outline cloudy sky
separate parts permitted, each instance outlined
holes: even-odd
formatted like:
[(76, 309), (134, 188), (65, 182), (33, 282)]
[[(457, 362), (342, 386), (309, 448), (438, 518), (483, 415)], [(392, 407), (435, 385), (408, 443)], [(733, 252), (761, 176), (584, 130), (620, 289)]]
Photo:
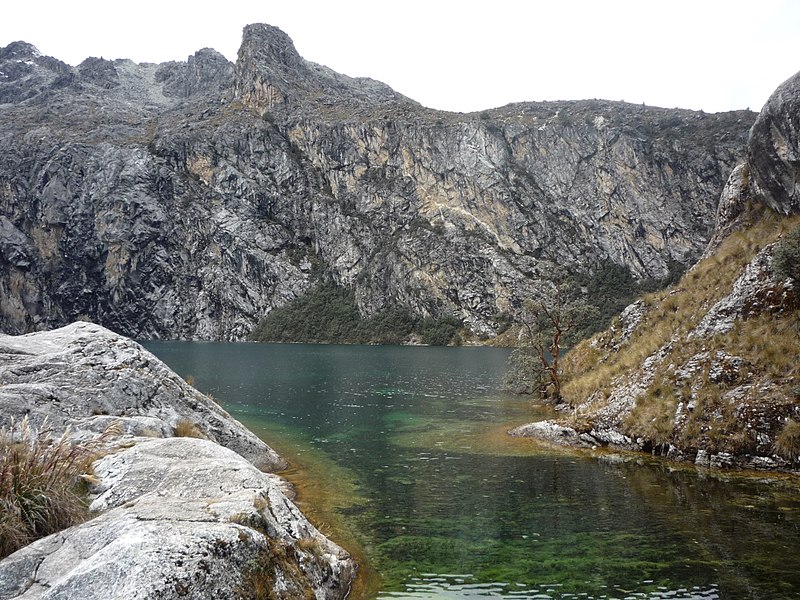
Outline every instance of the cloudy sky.
[(263, 22), (278, 26), (291, 36), (301, 56), (348, 75), (373, 77), (429, 107), (457, 111), (473, 111), (519, 101), (599, 98), (715, 112), (743, 108), (759, 110), (775, 87), (800, 69), (800, 2), (793, 0), (580, 0), (523, 1), (499, 0), (404, 0), (400, 2), (349, 0), (172, 1), (41, 0), (4, 5), (0, 20), (0, 47), (19, 39), (35, 44), (40, 51), (74, 65), (87, 57), (130, 58), (140, 63), (182, 60), (202, 47), (213, 47), (234, 61), (245, 23)]

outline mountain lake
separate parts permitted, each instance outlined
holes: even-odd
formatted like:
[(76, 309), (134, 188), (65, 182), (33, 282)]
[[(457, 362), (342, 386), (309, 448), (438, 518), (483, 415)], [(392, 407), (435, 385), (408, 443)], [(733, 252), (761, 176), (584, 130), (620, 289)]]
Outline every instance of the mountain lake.
[(283, 475), (297, 486), (297, 503), (321, 531), (353, 553), (362, 566), (351, 599), (375, 599), (711, 599), (800, 598), (800, 480), (787, 476), (706, 470), (640, 455), (605, 451), (554, 450), (527, 439), (510, 438), (505, 431), (514, 426), (549, 416), (548, 410), (500, 389), (510, 350), (481, 347), (358, 346), (147, 341), (144, 345), (281, 453), (292, 465)]

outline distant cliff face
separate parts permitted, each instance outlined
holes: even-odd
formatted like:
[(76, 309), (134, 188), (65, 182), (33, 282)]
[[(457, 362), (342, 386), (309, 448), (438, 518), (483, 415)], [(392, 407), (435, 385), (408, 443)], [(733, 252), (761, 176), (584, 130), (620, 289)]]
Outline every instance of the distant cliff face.
[(671, 260), (690, 266), (702, 252), (713, 230), (718, 198), (729, 172), (742, 157), (753, 113), (708, 114), (601, 101), (518, 104), (470, 115), (432, 111), (372, 80), (350, 78), (302, 59), (285, 33), (265, 25), (247, 26), (236, 66), (212, 50), (201, 50), (186, 62), (157, 65), (89, 59), (74, 69), (20, 42), (0, 50), (0, 329), (11, 332), (54, 327), (84, 315), (123, 334), (139, 337), (241, 339), (274, 307), (303, 294), (322, 270), (354, 291), (365, 314), (399, 303), (421, 314), (455, 314), (477, 333), (493, 335), (497, 313), (510, 312), (559, 266), (585, 271), (607, 260), (627, 267), (638, 276), (663, 276)]

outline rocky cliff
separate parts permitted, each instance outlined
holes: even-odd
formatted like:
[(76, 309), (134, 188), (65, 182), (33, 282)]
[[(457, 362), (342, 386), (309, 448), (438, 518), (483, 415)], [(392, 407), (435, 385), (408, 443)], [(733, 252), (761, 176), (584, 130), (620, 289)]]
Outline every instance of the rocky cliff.
[(638, 277), (664, 275), (673, 261), (688, 267), (702, 252), (713, 230), (718, 198), (729, 172), (741, 158), (753, 113), (708, 114), (602, 101), (515, 104), (470, 115), (432, 111), (373, 80), (345, 76), (300, 58), (287, 34), (267, 25), (247, 26), (235, 66), (211, 49), (201, 50), (186, 61), (155, 65), (91, 58), (73, 68), (19, 41), (0, 51), (0, 328), (11, 333), (51, 328), (82, 316), (134, 337), (242, 339), (271, 309), (303, 294), (321, 274), (355, 290), (358, 307), (366, 315), (397, 303), (422, 315), (454, 315), (478, 334), (493, 336), (499, 313), (510, 313), (559, 265), (586, 273), (605, 260), (624, 266)]
[[(800, 268), (800, 208), (797, 199), (796, 154), (800, 105), (800, 72), (779, 87), (756, 120), (747, 143), (747, 160), (733, 170), (720, 200), (716, 231), (703, 257), (673, 289), (647, 296), (627, 308), (607, 331), (579, 345), (566, 357), (568, 382), (565, 387), (571, 406), (565, 419), (527, 425), (514, 430), (513, 434), (538, 437), (562, 444), (584, 446), (608, 445), (625, 449), (646, 450), (703, 465), (797, 470), (800, 465), (800, 304), (798, 273)], [(778, 255), (793, 269), (777, 269)]]
[[(340, 599), (348, 594), (356, 567), (348, 554), (317, 531), (286, 496), (284, 481), (255, 467), (280, 468), (283, 459), (212, 401), (191, 388), (144, 348), (94, 324), (77, 323), (57, 330), (16, 337), (0, 335), (0, 427), (7, 431), (12, 419), (24, 414), (36, 428), (46, 421), (57, 435), (68, 429), (73, 439), (92, 438), (113, 423), (120, 437), (108, 438), (108, 445), (93, 464), (89, 487), (91, 520), (39, 539), (0, 561), (0, 599), (83, 599), (244, 598), (258, 597)], [(205, 439), (172, 436), (181, 421), (191, 422), (193, 434)]]

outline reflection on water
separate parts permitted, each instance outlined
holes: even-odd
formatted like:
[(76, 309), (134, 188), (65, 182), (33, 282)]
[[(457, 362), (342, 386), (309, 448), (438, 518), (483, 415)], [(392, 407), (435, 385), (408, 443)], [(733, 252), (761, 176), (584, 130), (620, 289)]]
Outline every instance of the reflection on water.
[(498, 392), (508, 353), (503, 349), (223, 344), (152, 342), (146, 345), (182, 375), (192, 375), (201, 390), (208, 392), (301, 469), (289, 475), (299, 486), (301, 503), (326, 533), (366, 556), (375, 578), (361, 585), (362, 598), (791, 598), (800, 596), (800, 579), (795, 558), (800, 547), (800, 496), (796, 480), (723, 477), (643, 458), (632, 460), (609, 454), (600, 456), (544, 450), (531, 441), (509, 438), (504, 430), (537, 416), (530, 404)]
[[(526, 600), (569, 599), (585, 599), (591, 597), (586, 593), (577, 593), (563, 592), (561, 583), (545, 584), (532, 588), (526, 588), (523, 584), (493, 583), (474, 583), (473, 575), (422, 574), (406, 584), (406, 589), (401, 592), (387, 592), (379, 594), (379, 598), (389, 598), (409, 600), (455, 600), (488, 598)], [(623, 586), (614, 586), (611, 590), (601, 591), (599, 596), (590, 596), (596, 598), (615, 598), (656, 600), (660, 599), (683, 600), (708, 600), (720, 597), (715, 585), (705, 590), (700, 588), (670, 590), (662, 586), (652, 592), (633, 592), (623, 589)], [(652, 587), (653, 581), (641, 581), (637, 587)]]

